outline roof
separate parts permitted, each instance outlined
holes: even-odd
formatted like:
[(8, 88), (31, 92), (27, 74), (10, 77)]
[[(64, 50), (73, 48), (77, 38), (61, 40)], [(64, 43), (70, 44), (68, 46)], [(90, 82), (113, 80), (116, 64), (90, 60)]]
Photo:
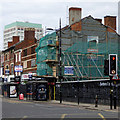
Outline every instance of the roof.
[(17, 21), (15, 22), (14, 22), (10, 24), (6, 25), (4, 29), (6, 29), (16, 26), (21, 27), (25, 27), (38, 28), (42, 28), (42, 24), (31, 23), (27, 22), (21, 22)]
[[(71, 26), (75, 24), (88, 18), (90, 18), (98, 22), (95, 17), (94, 19), (90, 14), (89, 16), (85, 17), (80, 20), (77, 21), (71, 25)], [(107, 28), (109, 28), (117, 34), (119, 33), (115, 32), (117, 31), (112, 28), (112, 27), (104, 25), (105, 24), (100, 23), (101, 25)], [(116, 16), (112, 16), (110, 17), (114, 17)]]
[(15, 48), (15, 45), (12, 46), (2, 51), (3, 52), (8, 52), (10, 50)]

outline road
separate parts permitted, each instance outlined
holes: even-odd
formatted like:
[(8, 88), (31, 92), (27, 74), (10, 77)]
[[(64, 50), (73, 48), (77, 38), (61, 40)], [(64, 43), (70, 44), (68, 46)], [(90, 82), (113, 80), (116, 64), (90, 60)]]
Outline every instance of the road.
[(24, 101), (20, 101), (12, 99), (6, 98), (8, 99), (4, 98), (2, 100), (2, 118), (11, 118), (11, 120), (15, 120), (12, 118), (19, 118), (19, 120), (30, 120), (30, 118), (34, 118), (33, 119), (37, 118), (41, 119), (46, 118), (56, 118), (60, 120), (66, 120), (66, 118), (82, 118), (79, 120), (83, 120), (83, 118), (87, 118), (84, 120), (89, 120), (91, 117), (91, 120), (93, 120), (93, 117), (96, 120), (109, 120), (110, 117), (111, 119), (112, 120), (113, 120), (118, 117), (118, 113), (117, 112), (105, 111), (94, 110), (86, 109), (82, 107), (82, 108), (78, 106), (68, 105), (58, 104), (46, 102), (47, 101), (41, 102), (36, 102)]

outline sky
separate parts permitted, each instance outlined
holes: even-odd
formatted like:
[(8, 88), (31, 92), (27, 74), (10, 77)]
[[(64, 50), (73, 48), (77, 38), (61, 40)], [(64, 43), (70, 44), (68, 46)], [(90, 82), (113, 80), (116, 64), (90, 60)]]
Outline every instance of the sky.
[[(62, 23), (62, 27), (63, 27), (69, 23), (69, 13), (68, 11), (70, 7), (78, 7), (82, 8), (82, 18), (83, 18), (90, 15), (94, 17), (95, 18), (99, 18), (104, 19), (104, 16), (109, 15), (117, 16), (118, 19), (118, 0), (95, 0), (95, 2), (90, 0), (0, 0), (0, 50), (4, 49), (3, 48), (3, 34), (4, 26), (11, 23), (16, 21), (20, 21), (24, 22), (28, 21), (32, 23), (35, 23), (42, 24), (42, 25), (45, 30), (45, 27), (50, 28), (56, 29), (59, 28), (59, 20), (61, 17)], [(105, 20), (101, 21), (104, 22), (104, 21)]]

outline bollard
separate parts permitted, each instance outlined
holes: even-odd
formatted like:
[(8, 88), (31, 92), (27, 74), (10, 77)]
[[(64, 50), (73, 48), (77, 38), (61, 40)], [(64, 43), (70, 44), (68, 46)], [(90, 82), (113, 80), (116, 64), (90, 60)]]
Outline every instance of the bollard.
[(98, 107), (98, 98), (96, 94), (95, 101), (95, 107)]
[(114, 96), (114, 109), (116, 109), (116, 96)]
[(112, 98), (113, 100), (113, 96), (112, 93), (113, 95), (113, 90), (111, 88), (110, 93), (110, 109), (112, 109), (112, 105), (113, 103)]

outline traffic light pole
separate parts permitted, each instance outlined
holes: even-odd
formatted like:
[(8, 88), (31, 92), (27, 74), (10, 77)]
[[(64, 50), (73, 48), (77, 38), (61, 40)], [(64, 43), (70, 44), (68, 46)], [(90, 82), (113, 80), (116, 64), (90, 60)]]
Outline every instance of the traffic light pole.
[[(112, 81), (114, 81), (112, 79), (114, 75), (117, 75), (117, 54), (109, 54), (109, 76), (110, 76), (110, 109), (112, 109), (112, 102), (113, 102), (113, 88), (112, 88)], [(114, 99), (114, 108), (116, 109), (116, 98)], [(116, 97), (116, 96), (115, 96)]]
[(112, 87), (112, 76), (110, 76), (110, 109), (112, 109), (112, 96), (113, 92)]

